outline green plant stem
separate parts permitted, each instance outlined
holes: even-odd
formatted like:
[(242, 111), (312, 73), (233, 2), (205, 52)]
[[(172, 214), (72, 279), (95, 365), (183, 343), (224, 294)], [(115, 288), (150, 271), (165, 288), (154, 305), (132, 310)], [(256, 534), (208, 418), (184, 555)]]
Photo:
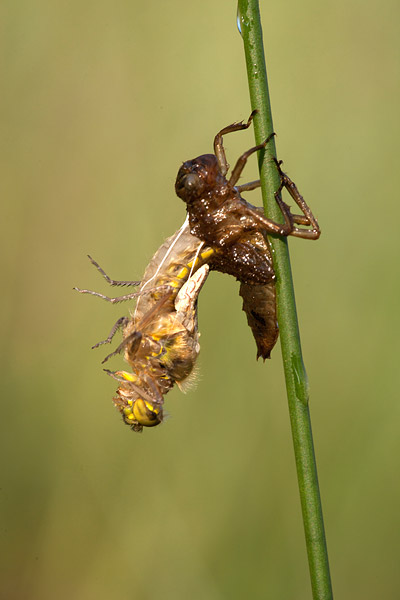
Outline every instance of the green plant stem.
[[(327, 600), (332, 598), (330, 575), (317, 473), (308, 403), (309, 397), (307, 375), (303, 363), (287, 240), (270, 237), (270, 242), (273, 253), (274, 266), (277, 278), (278, 318), (293, 440), (301, 503), (313, 596), (315, 600)], [(254, 0), (239, 0), (238, 23), (240, 27), (244, 45), (252, 109), (258, 109), (254, 122), (256, 143), (260, 144), (273, 132), (273, 128), (258, 1)], [(270, 141), (265, 152), (260, 153), (259, 163), (264, 205), (267, 217), (282, 222), (282, 216), (274, 198), (274, 192), (279, 186), (280, 180), (276, 166), (271, 158), (276, 155), (274, 139)]]

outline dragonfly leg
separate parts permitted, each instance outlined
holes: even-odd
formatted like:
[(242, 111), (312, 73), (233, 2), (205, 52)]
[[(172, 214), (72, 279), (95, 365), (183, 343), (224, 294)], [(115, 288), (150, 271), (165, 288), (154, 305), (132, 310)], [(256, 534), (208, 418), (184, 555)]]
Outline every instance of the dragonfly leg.
[(109, 360), (113, 356), (118, 354), (125, 348), (127, 344), (132, 344), (131, 351), (132, 356), (136, 351), (139, 346), (142, 339), (142, 333), (138, 332), (139, 331), (135, 331), (125, 338), (118, 346), (114, 351), (105, 357), (101, 364), (103, 364)]
[[(318, 239), (320, 235), (320, 229), (317, 221), (295, 184), (281, 169), (281, 161), (275, 160), (281, 179), (281, 183), (278, 189), (275, 193), (275, 198), (284, 215), (289, 215), (293, 223), (309, 226), (309, 229), (301, 229), (292, 225), (292, 229), (289, 233), (289, 235), (302, 238), (311, 239)], [(287, 189), (288, 192), (302, 212), (302, 215), (292, 214), (290, 211), (290, 207), (281, 199), (281, 193), (283, 188)]]
[(271, 133), (264, 142), (258, 145), (253, 147), (241, 155), (237, 161), (231, 173), (229, 181), (229, 185), (235, 186), (236, 182), (238, 181), (243, 170), (250, 155), (256, 152), (265, 148), (270, 140), (275, 136), (275, 133)]
[(111, 279), (94, 259), (89, 255), (88, 256), (88, 257), (91, 262), (106, 280), (111, 286), (136, 286), (140, 284), (140, 281), (120, 281)]
[(246, 184), (243, 184), (239, 186), (235, 186), (239, 193), (241, 193), (245, 191), (250, 191), (255, 189), (261, 186), (261, 184), (260, 180), (255, 180), (257, 181), (253, 181)]
[(110, 343), (112, 340), (116, 332), (128, 322), (130, 320), (126, 317), (120, 317), (116, 322), (112, 328), (109, 335), (108, 336), (105, 340), (99, 342), (92, 346), (92, 350), (104, 344)]
[(225, 176), (229, 168), (229, 165), (226, 158), (225, 150), (223, 144), (223, 135), (233, 132), (249, 128), (254, 117), (258, 110), (254, 110), (251, 114), (249, 118), (246, 123), (241, 122), (232, 124), (224, 128), (215, 136), (214, 143), (214, 154), (216, 155), (218, 163), (221, 173)]
[(101, 298), (113, 304), (136, 298), (138, 297), (139, 293), (135, 293), (129, 294), (122, 296), (111, 298), (107, 296), (100, 293), (85, 289), (81, 289), (76, 287), (72, 288), (80, 293), (86, 294), (90, 294)]

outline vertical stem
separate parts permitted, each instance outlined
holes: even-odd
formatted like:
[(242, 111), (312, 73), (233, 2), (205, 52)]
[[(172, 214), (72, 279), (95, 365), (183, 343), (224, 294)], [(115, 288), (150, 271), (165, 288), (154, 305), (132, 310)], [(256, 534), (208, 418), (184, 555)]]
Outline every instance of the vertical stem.
[[(331, 584), (322, 512), (308, 403), (309, 395), (307, 376), (303, 363), (287, 240), (270, 237), (270, 241), (274, 258), (274, 266), (277, 278), (278, 318), (293, 440), (310, 573), (312, 590), (314, 600), (327, 600), (333, 598)], [(238, 24), (243, 38), (252, 108), (258, 111), (254, 119), (255, 137), (257, 144), (262, 143), (273, 131), (272, 118), (269, 95), (258, 0), (238, 0)], [(274, 192), (279, 186), (279, 175), (271, 156), (277, 156), (273, 140), (259, 159), (260, 175), (264, 205), (267, 216), (275, 220), (282, 221), (282, 216), (274, 198)]]

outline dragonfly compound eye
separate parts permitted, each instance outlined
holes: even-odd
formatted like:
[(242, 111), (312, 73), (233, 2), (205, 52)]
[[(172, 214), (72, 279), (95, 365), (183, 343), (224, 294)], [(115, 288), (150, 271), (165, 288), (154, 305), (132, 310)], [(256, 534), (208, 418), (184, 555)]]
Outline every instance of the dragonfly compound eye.
[(178, 174), (176, 182), (176, 192), (178, 196), (186, 202), (190, 202), (194, 198), (200, 197), (204, 187), (204, 180), (198, 173), (194, 172), (185, 172), (182, 168)]
[(134, 404), (132, 411), (135, 418), (138, 423), (143, 426), (148, 427), (152, 427), (157, 425), (161, 423), (163, 416), (162, 409), (155, 407), (151, 404), (139, 398)]
[(185, 186), (186, 191), (190, 193), (191, 192), (198, 189), (200, 187), (202, 183), (200, 177), (195, 173), (189, 173), (183, 180), (184, 188)]

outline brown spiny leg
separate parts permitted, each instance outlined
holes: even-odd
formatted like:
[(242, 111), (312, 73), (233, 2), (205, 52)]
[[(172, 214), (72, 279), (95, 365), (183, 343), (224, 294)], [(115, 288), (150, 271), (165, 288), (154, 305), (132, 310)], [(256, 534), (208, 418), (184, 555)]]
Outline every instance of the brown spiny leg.
[[(270, 140), (275, 136), (275, 133), (271, 133), (264, 142), (258, 145), (253, 147), (241, 155), (237, 161), (230, 175), (229, 184), (234, 187), (244, 168), (249, 157), (254, 153), (265, 148)], [(259, 186), (255, 185), (253, 189)], [(256, 184), (256, 182), (252, 182), (252, 184)]]
[[(274, 161), (278, 169), (281, 181), (279, 188), (275, 193), (275, 200), (280, 208), (285, 220), (285, 224), (279, 224), (268, 218), (263, 214), (263, 209), (256, 209), (247, 204), (246, 211), (247, 220), (243, 219), (245, 229), (249, 230), (253, 224), (256, 229), (263, 230), (268, 234), (274, 233), (281, 236), (286, 236), (290, 235), (307, 239), (318, 239), (320, 235), (320, 230), (317, 221), (304, 199), (301, 195), (293, 181), (282, 171), (280, 166), (281, 162), (274, 157)], [(291, 196), (302, 211), (302, 215), (296, 214), (292, 214), (289, 206), (282, 200), (281, 193), (283, 188), (286, 188)], [(239, 192), (245, 190), (249, 191), (258, 187), (260, 183), (258, 180), (244, 185), (235, 187)], [(295, 226), (295, 224), (309, 226), (309, 229), (301, 229)]]
[[(275, 198), (284, 215), (289, 213), (293, 223), (309, 226), (311, 229), (301, 229), (292, 225), (292, 230), (290, 231), (290, 235), (308, 239), (318, 239), (320, 235), (320, 229), (317, 221), (295, 184), (282, 170), (280, 165), (283, 162), (273, 158), (277, 166), (281, 180), (280, 186), (275, 193)], [(290, 207), (281, 199), (281, 192), (284, 187), (304, 214), (300, 215), (290, 213)]]
[(249, 128), (254, 116), (258, 112), (255, 109), (251, 114), (249, 118), (246, 123), (241, 122), (232, 124), (224, 128), (215, 136), (214, 143), (214, 154), (216, 155), (221, 174), (225, 176), (229, 168), (226, 158), (225, 151), (223, 145), (223, 135), (233, 132)]
[[(297, 237), (309, 239), (318, 239), (320, 235), (320, 229), (317, 221), (295, 184), (281, 169), (282, 162), (273, 157), (279, 173), (281, 182), (279, 188), (274, 194), (276, 201), (280, 208), (285, 219), (285, 225), (281, 226), (268, 218), (268, 223), (264, 220), (266, 233), (276, 233), (283, 236), (291, 235)], [(233, 186), (239, 178), (248, 158), (252, 153), (262, 149), (275, 134), (273, 132), (264, 143), (249, 150), (242, 155), (238, 160), (232, 172), (229, 182)], [(303, 213), (302, 215), (292, 214), (288, 205), (282, 200), (281, 193), (284, 187), (299, 207)], [(256, 189), (261, 185), (260, 179), (236, 187), (239, 193)], [(303, 229), (297, 228), (294, 224), (309, 226), (311, 229)], [(260, 223), (259, 219), (256, 216), (256, 220)]]
[[(241, 215), (240, 224), (241, 222), (242, 231), (262, 231), (268, 234), (275, 234), (281, 236), (289, 236), (293, 230), (293, 219), (289, 209), (284, 210), (285, 206), (284, 205), (282, 211), (285, 221), (283, 224), (274, 221), (266, 217), (262, 210), (256, 208), (245, 202), (236, 213)], [(282, 208), (281, 203), (283, 204), (279, 197), (278, 205)]]
[(237, 190), (240, 194), (245, 191), (251, 191), (260, 187), (261, 185), (261, 181), (259, 180), (255, 180), (257, 181), (248, 182), (247, 184), (243, 184), (239, 186), (235, 186)]

